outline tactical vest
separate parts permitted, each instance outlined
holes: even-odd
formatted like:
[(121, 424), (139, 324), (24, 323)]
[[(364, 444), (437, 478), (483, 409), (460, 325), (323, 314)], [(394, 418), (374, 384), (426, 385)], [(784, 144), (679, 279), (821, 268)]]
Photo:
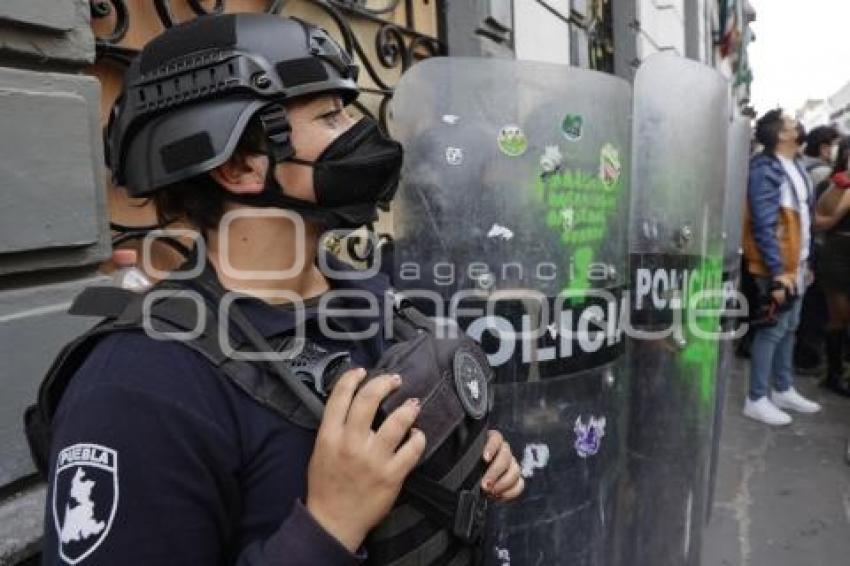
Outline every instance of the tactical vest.
[[(482, 460), (492, 402), (492, 373), (482, 350), (466, 335), (453, 339), (437, 337), (433, 321), (401, 299), (394, 306), (392, 322), (394, 341), (369, 375), (391, 372), (406, 376), (401, 391), (396, 391), (382, 403), (379, 419), (410, 397), (420, 397), (422, 406), (416, 425), (428, 435), (428, 447), (416, 470), (409, 476), (391, 513), (367, 538), (368, 564), (397, 566), (443, 564), (458, 566), (482, 562), (481, 544), (488, 505), (479, 485), (485, 469)], [(37, 403), (25, 412), (25, 427), (34, 462), (41, 475), (47, 477), (53, 420), (62, 396), (76, 372), (101, 339), (115, 332), (143, 332), (145, 328), (164, 333), (194, 333), (180, 342), (201, 355), (225, 378), (260, 404), (297, 425), (316, 430), (331, 383), (346, 369), (344, 357), (307, 343), (298, 356), (289, 360), (246, 361), (223, 351), (215, 305), (219, 305), (224, 292), (216, 279), (205, 275), (189, 281), (164, 280), (144, 294), (113, 287), (88, 287), (76, 298), (69, 312), (74, 315), (103, 317), (102, 321), (62, 349), (40, 386)], [(236, 341), (254, 352), (278, 352), (246, 318), (234, 303), (228, 311), (229, 322), (239, 335)], [(198, 303), (186, 299), (187, 290), (200, 291), (205, 298), (205, 323), (198, 329)]]

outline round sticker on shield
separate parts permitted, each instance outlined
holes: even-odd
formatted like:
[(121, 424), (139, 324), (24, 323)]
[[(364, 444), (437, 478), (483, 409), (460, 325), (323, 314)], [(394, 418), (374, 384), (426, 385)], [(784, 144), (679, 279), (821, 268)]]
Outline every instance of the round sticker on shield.
[(516, 125), (510, 124), (501, 128), (497, 137), (497, 141), (500, 151), (504, 154), (510, 157), (518, 157), (523, 155), (526, 151), (528, 147), (528, 140), (522, 129)]
[(569, 141), (575, 142), (581, 140), (583, 133), (583, 125), (584, 120), (582, 116), (577, 114), (567, 114), (563, 119), (561, 125), (561, 131), (564, 137)]

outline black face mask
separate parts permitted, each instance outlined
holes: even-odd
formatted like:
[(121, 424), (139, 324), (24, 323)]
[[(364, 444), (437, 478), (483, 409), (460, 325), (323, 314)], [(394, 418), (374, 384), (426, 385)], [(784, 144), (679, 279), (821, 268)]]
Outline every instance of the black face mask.
[(363, 118), (329, 145), (314, 163), (292, 157), (290, 161), (314, 167), (314, 184), (318, 205), (328, 208), (339, 208), (366, 203), (388, 202), (395, 194), (401, 169), (403, 152), (400, 144), (381, 133), (375, 120)]
[(292, 210), (311, 220), (319, 222), (329, 229), (354, 229), (377, 220), (377, 206), (390, 202), (397, 189), (403, 157), (402, 145), (382, 134), (374, 120), (363, 118), (329, 145), (315, 161), (308, 161), (289, 156), (286, 160), (312, 167), (317, 203), (286, 196), (273, 174), (274, 168), (270, 167), (263, 193), (259, 195), (237, 196), (235, 200), (253, 206), (271, 206)]

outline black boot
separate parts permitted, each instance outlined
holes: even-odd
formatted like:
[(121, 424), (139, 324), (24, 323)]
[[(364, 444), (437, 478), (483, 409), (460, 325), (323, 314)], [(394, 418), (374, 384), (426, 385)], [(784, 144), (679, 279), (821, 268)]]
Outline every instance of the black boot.
[(831, 330), (827, 334), (825, 339), (827, 360), (827, 377), (823, 385), (828, 389), (839, 395), (850, 397), (850, 386), (844, 378), (843, 373), (843, 351), (845, 330), (839, 330), (835, 331)]

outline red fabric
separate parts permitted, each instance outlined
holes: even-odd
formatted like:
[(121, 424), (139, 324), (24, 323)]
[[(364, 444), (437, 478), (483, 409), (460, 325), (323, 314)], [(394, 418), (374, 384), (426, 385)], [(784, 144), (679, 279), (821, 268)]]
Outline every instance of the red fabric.
[(831, 179), (836, 186), (841, 189), (845, 189), (850, 188), (850, 172), (841, 172), (833, 175)]

